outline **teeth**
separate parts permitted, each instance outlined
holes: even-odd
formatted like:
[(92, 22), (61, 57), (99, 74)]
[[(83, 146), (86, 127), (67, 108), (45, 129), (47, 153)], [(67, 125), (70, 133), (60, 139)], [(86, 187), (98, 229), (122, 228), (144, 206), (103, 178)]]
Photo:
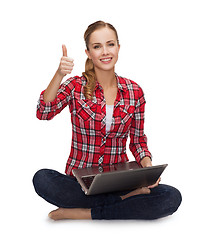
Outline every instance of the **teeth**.
[(101, 61), (106, 61), (104, 62), (109, 61), (112, 59), (110, 58), (108, 58), (106, 59), (101, 59)]

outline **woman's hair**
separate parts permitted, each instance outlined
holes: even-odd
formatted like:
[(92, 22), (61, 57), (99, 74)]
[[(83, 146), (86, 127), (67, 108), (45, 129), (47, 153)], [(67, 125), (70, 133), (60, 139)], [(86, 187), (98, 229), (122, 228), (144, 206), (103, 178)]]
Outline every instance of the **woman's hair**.
[[(82, 73), (85, 77), (87, 79), (87, 83), (84, 87), (84, 94), (86, 99), (91, 99), (92, 101), (93, 96), (93, 92), (96, 85), (96, 79), (93, 62), (92, 61), (91, 59), (87, 58), (85, 65), (85, 72)], [(88, 47), (91, 34), (96, 30), (106, 27), (107, 27), (113, 30), (115, 33), (118, 45), (119, 45), (118, 35), (116, 30), (111, 24), (103, 22), (104, 21), (98, 21), (89, 25), (87, 29), (84, 34), (84, 38), (87, 50), (89, 51), (89, 47)]]

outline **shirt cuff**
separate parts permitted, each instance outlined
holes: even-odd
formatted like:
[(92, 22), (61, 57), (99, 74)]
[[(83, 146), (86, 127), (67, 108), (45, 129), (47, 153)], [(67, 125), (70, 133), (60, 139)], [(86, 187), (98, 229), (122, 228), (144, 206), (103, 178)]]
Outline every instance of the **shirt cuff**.
[(38, 100), (40, 100), (40, 104), (45, 107), (50, 107), (55, 105), (56, 103), (56, 99), (53, 101), (45, 103), (44, 100), (44, 99), (43, 95), (45, 91), (46, 90), (42, 91), (40, 95), (40, 99)]
[(151, 160), (152, 162), (152, 156), (150, 152), (146, 150), (144, 150), (139, 153), (138, 154), (135, 159), (136, 159), (136, 160), (138, 163), (139, 165), (141, 161), (144, 157), (149, 157)]

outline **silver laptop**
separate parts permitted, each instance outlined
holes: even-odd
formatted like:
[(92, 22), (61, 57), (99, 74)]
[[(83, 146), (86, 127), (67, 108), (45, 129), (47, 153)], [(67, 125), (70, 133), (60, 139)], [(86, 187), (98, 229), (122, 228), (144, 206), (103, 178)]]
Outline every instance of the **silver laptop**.
[(136, 161), (131, 161), (133, 162), (119, 163), (111, 165), (102, 166), (77, 169), (73, 169), (72, 172), (81, 186), (86, 195), (92, 195), (111, 192), (128, 190), (132, 190), (137, 188), (144, 187), (154, 184), (158, 179), (168, 164), (159, 165), (150, 167), (142, 168), (138, 165)]

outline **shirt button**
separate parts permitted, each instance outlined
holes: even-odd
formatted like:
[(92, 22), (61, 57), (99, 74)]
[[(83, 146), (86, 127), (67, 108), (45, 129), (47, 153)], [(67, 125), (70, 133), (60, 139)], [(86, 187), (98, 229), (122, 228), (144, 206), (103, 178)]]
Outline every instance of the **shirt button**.
[(101, 165), (103, 161), (103, 157), (105, 156), (101, 156), (99, 159), (98, 163), (100, 164), (98, 165)]
[(99, 166), (99, 172), (102, 173), (103, 171), (103, 167), (101, 166)]

